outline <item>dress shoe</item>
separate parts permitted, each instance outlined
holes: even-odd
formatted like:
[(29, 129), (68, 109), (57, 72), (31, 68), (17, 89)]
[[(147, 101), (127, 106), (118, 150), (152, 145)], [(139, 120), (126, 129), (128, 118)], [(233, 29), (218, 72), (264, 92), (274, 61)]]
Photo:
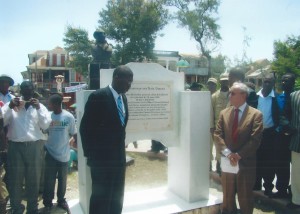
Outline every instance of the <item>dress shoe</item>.
[(270, 196), (270, 198), (279, 199), (288, 199), (290, 196), (286, 193), (288, 192), (281, 192), (279, 191), (275, 193)]
[(291, 202), (285, 206), (287, 207), (287, 208), (292, 210), (296, 209), (300, 209), (300, 205), (295, 204), (292, 202)]

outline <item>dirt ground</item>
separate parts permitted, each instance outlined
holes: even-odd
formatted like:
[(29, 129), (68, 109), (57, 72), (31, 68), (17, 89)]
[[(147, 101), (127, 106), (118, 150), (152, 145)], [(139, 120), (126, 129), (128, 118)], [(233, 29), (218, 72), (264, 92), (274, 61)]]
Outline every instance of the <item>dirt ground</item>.
[[(132, 191), (153, 188), (163, 186), (167, 184), (167, 160), (165, 155), (161, 155), (161, 157), (155, 156), (152, 157), (144, 153), (128, 152), (127, 151), (127, 155), (134, 159), (134, 163), (128, 166), (126, 170), (126, 180), (125, 191)], [(67, 190), (66, 196), (67, 200), (75, 199), (79, 197), (78, 184), (78, 177), (77, 170), (73, 169), (68, 175)]]
[[(134, 159), (134, 163), (127, 167), (126, 176), (126, 182), (125, 191), (131, 191), (154, 188), (167, 185), (167, 156), (161, 153), (158, 156), (153, 154), (136, 152), (127, 152), (127, 154)], [(278, 207), (277, 205), (279, 205), (268, 200), (264, 200), (263, 194), (258, 193), (256, 198), (254, 214), (288, 214), (292, 213)], [(68, 178), (67, 197), (66, 195), (67, 200), (75, 199), (79, 197), (78, 187), (78, 175), (76, 169), (69, 174)], [(215, 188), (221, 191), (221, 186), (217, 183), (211, 180), (211, 188)]]

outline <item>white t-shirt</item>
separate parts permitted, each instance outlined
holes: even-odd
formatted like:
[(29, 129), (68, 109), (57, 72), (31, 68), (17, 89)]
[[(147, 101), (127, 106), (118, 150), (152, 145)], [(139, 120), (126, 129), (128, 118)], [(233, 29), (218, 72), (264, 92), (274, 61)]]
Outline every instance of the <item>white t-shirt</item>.
[(48, 130), (49, 130), (48, 140), (46, 144), (45, 145), (48, 151), (52, 157), (58, 161), (63, 162), (68, 162), (70, 157), (70, 147), (69, 142), (70, 136), (76, 134), (76, 130), (75, 119), (73, 115), (67, 111), (65, 110), (61, 110), (63, 111), (59, 114), (54, 114), (52, 111), (51, 116), (52, 121), (51, 122)]

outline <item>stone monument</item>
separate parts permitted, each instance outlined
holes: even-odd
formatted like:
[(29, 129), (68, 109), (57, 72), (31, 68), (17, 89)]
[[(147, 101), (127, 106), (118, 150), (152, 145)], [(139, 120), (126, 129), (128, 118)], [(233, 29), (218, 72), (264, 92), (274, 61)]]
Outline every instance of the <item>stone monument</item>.
[[(184, 74), (170, 71), (155, 63), (130, 63), (126, 65), (130, 67), (134, 74), (134, 80), (132, 84), (132, 88), (128, 91), (127, 95), (129, 107), (129, 119), (127, 127), (126, 143), (144, 139), (154, 139), (164, 143), (168, 148), (168, 185), (163, 193), (159, 192), (158, 194), (164, 194), (164, 201), (154, 202), (155, 206), (150, 202), (140, 202), (144, 204), (132, 205), (132, 200), (128, 203), (126, 198), (129, 194), (125, 193), (125, 197), (123, 213), (174, 213), (212, 205), (221, 203), (221, 199), (217, 197), (212, 198), (209, 192), (209, 173), (210, 149), (209, 145), (210, 139), (210, 92), (204, 92), (184, 91)], [(90, 171), (83, 154), (80, 138), (78, 135), (78, 150), (79, 164), (78, 173), (80, 197), (79, 202), (82, 211), (77, 213), (88, 213), (89, 205), (89, 200), (91, 193), (91, 184)], [(76, 93), (77, 105), (77, 115), (79, 125), (84, 111), (85, 104), (92, 90), (87, 91), (80, 91)], [(113, 69), (100, 69), (100, 86), (105, 87), (112, 82), (112, 73)], [(159, 211), (160, 205), (168, 207), (168, 211)], [(177, 198), (170, 205), (166, 205), (166, 200)], [(144, 193), (142, 195), (137, 198), (144, 198)], [(153, 196), (152, 198), (161, 198)]]
[(101, 29), (99, 29), (95, 31), (93, 35), (95, 39), (95, 43), (92, 47), (92, 54), (93, 60), (91, 64), (89, 64), (89, 88), (94, 90), (95, 89), (99, 89), (100, 87), (99, 83), (100, 79), (100, 69), (106, 69), (110, 68), (110, 58), (112, 54), (112, 45), (108, 44), (106, 40), (104, 31)]

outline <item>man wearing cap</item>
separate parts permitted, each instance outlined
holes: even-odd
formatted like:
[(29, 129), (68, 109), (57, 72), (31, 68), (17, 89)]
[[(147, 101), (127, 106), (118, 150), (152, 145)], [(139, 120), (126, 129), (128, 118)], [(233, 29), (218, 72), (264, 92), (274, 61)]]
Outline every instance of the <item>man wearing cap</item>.
[[(212, 156), (213, 143), (214, 145), (213, 139), (214, 125), (213, 112), (212, 107), (211, 105), (210, 118), (211, 118), (210, 122), (211, 132), (212, 134), (210, 138), (210, 153), (211, 161), (215, 160), (214, 159), (213, 154)], [(209, 78), (207, 82), (207, 86), (209, 91), (210, 91), (210, 92), (212, 96), (216, 91), (217, 85), (217, 80), (214, 78)], [(210, 171), (212, 171), (212, 165), (210, 161)]]
[[(4, 74), (0, 76), (0, 105), (1, 107), (5, 105), (7, 103), (11, 101), (15, 96), (10, 93), (8, 89), (9, 89), (9, 87), (14, 85), (14, 80), (10, 77), (7, 75)], [(4, 151), (7, 147), (7, 140), (6, 136), (7, 132), (7, 127), (4, 127), (4, 135), (5, 137), (3, 139), (4, 142), (2, 142), (0, 143), (3, 145), (3, 149)], [(0, 140), (1, 141), (1, 138)]]
[(212, 93), (210, 94), (214, 94), (216, 91), (218, 82), (217, 79), (213, 78), (209, 78), (207, 82), (207, 84), (208, 90)]
[(11, 101), (14, 97), (13, 95), (9, 93), (9, 87), (14, 85), (14, 80), (10, 77), (7, 75), (4, 74), (0, 76), (0, 102), (1, 100), (4, 104)]
[[(14, 84), (14, 80), (12, 78), (7, 75), (1, 75), (0, 78), (0, 110), (1, 112), (1, 107), (3, 107), (5, 103), (10, 102), (11, 99), (15, 97), (9, 93), (8, 88)], [(0, 144), (5, 147), (5, 142), (1, 142), (5, 139), (4, 138), (0, 138)], [(2, 114), (0, 114), (0, 119), (4, 120), (3, 119)], [(3, 126), (3, 123), (2, 124)]]
[[(3, 74), (0, 77), (0, 110), (1, 112), (1, 107), (5, 104), (11, 101), (14, 97), (13, 95), (9, 93), (9, 87), (14, 85), (14, 81), (10, 76)], [(1, 192), (0, 197), (0, 212), (6, 209), (6, 201), (8, 197), (8, 193), (6, 188), (7, 176), (6, 167), (7, 167), (6, 163), (1, 162), (3, 163), (0, 163), (0, 176), (4, 176), (3, 181), (0, 177), (0, 187)], [(5, 155), (6, 154), (8, 145), (7, 140), (6, 133), (7, 135), (7, 127), (1, 127), (2, 130), (0, 134), (0, 148), (1, 154)], [(2, 125), (0, 126), (3, 126), (3, 115), (1, 115), (0, 118)]]
[[(221, 74), (220, 77), (220, 89), (213, 94), (212, 97), (212, 123), (213, 125), (211, 129), (211, 133), (213, 134), (218, 121), (221, 110), (225, 109), (226, 108), (229, 101), (228, 94), (229, 94), (228, 79), (228, 74)], [(220, 154), (218, 153), (216, 153), (216, 162), (217, 160), (216, 170), (219, 175), (221, 175), (220, 160)]]

